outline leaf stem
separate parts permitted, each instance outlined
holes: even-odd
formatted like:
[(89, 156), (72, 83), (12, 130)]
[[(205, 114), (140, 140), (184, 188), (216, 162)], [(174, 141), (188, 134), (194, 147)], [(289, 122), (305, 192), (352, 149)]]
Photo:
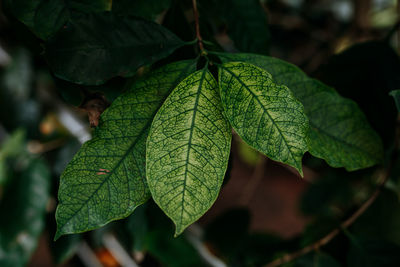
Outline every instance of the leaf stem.
[(202, 54), (206, 54), (206, 52), (204, 48), (203, 41), (200, 32), (199, 20), (199, 16), (197, 6), (197, 0), (192, 0), (193, 10), (193, 11), (195, 22), (196, 36), (199, 47), (200, 50)]

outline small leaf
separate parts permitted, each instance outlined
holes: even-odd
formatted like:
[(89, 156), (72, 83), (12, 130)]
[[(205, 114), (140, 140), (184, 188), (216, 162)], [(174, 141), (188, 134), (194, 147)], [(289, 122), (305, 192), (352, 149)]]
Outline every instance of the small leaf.
[(108, 222), (126, 217), (139, 205), (145, 202), (150, 196), (147, 186), (145, 175), (145, 143), (152, 120), (159, 107), (168, 94), (185, 76), (194, 71), (195, 61), (182, 61), (171, 64), (152, 72), (148, 76), (137, 82), (125, 93), (116, 99), (108, 109), (102, 114), (99, 125), (95, 131), (93, 139), (85, 143), (69, 164), (61, 177), (59, 192), (59, 203), (56, 214), (56, 218), (58, 227), (55, 239), (64, 234), (82, 232), (94, 229), (104, 225)]
[(19, 20), (25, 24), (40, 38), (45, 40), (47, 39), (61, 28), (69, 19), (73, 11), (90, 12), (99, 12), (109, 10), (111, 1), (107, 0), (51, 0), (8, 0), (8, 5), (13, 13)]
[(0, 214), (2, 214), (0, 222), (0, 266), (26, 266), (27, 263), (35, 249), (40, 236), (45, 227), (45, 222), (46, 206), (49, 199), (50, 179), (50, 172), (46, 164), (39, 159), (34, 159), (29, 162), (27, 167), (20, 173), (12, 173), (16, 176), (11, 181), (5, 192), (0, 204)]
[(307, 142), (308, 120), (303, 111), (303, 107), (299, 101), (295, 99), (291, 92), (286, 86), (275, 84), (269, 73), (262, 69), (251, 64), (236, 62), (222, 64), (219, 69), (219, 80), (222, 102), (227, 117), (233, 127), (240, 137), (248, 144), (266, 155), (270, 158), (290, 165), (294, 167), (302, 174), (302, 165), (301, 160), (303, 155), (307, 150)]
[(152, 63), (169, 55), (176, 49), (182, 46), (184, 42), (162, 26), (152, 22), (133, 17), (122, 17), (109, 13), (97, 13), (95, 14), (79, 14), (72, 18), (69, 23), (47, 42), (45, 53), (48, 62), (55, 75), (62, 79), (80, 84), (93, 85), (98, 85), (115, 76), (132, 76), (140, 66)]
[(155, 117), (151, 127), (147, 144), (146, 162), (147, 178), (150, 190), (154, 200), (160, 207), (174, 222), (176, 226), (176, 235), (182, 233), (185, 228), (198, 219), (210, 208), (217, 198), (226, 171), (230, 153), (231, 133), (228, 122), (224, 118), (217, 87), (217, 83), (211, 74), (206, 68), (191, 75), (181, 82), (167, 99)]
[(383, 150), (380, 138), (370, 126), (364, 115), (355, 102), (342, 97), (333, 89), (316, 80), (309, 78), (297, 67), (284, 61), (270, 57), (251, 54), (217, 54), (224, 62), (237, 61), (249, 62), (268, 71), (276, 82), (288, 86), (295, 96), (301, 101), (304, 106), (304, 110), (310, 122), (308, 151), (314, 156), (324, 159), (331, 167), (344, 167), (350, 171), (357, 170), (363, 168), (369, 167), (381, 162), (383, 157)]

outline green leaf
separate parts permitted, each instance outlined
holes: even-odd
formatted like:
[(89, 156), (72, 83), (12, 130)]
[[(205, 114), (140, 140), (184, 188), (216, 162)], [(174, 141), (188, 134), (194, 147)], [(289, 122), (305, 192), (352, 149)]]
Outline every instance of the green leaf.
[(14, 15), (18, 19), (25, 24), (40, 38), (45, 40), (59, 30), (67, 22), (70, 17), (72, 12), (76, 10), (83, 12), (99, 12), (109, 10), (111, 7), (111, 1), (107, 0), (32, 0), (8, 0), (8, 5)]
[(111, 221), (126, 217), (139, 205), (145, 202), (150, 196), (145, 177), (145, 143), (152, 120), (159, 107), (170, 91), (185, 77), (195, 69), (195, 61), (182, 61), (165, 66), (151, 73), (146, 77), (137, 82), (125, 93), (116, 99), (108, 109), (102, 114), (99, 124), (94, 133), (93, 139), (85, 143), (69, 164), (61, 177), (59, 192), (59, 204), (57, 208), (56, 217), (58, 227), (55, 239), (64, 234), (82, 232), (94, 229), (104, 225)]
[(380, 138), (370, 126), (364, 115), (355, 102), (342, 97), (333, 89), (316, 80), (309, 78), (297, 67), (284, 61), (270, 57), (251, 54), (217, 54), (223, 62), (238, 61), (242, 61), (251, 63), (268, 71), (276, 82), (288, 86), (293, 93), (303, 104), (305, 113), (309, 119), (310, 125), (308, 150), (313, 156), (324, 159), (331, 167), (344, 167), (350, 171), (356, 170), (372, 166), (383, 161), (383, 150)]
[(62, 79), (80, 84), (93, 85), (98, 85), (115, 76), (132, 76), (140, 66), (152, 63), (169, 55), (176, 49), (184, 45), (184, 42), (159, 24), (134, 17), (121, 17), (107, 12), (92, 14), (79, 14), (72, 18), (69, 23), (47, 42), (45, 52), (47, 60), (55, 75)]
[(393, 97), (396, 104), (397, 109), (400, 113), (400, 90), (394, 90), (390, 92), (390, 95)]
[(147, 143), (146, 163), (147, 179), (152, 196), (155, 201), (160, 207), (174, 222), (176, 226), (176, 235), (182, 233), (185, 228), (198, 219), (210, 208), (217, 198), (227, 167), (230, 152), (231, 132), (228, 122), (224, 118), (217, 87), (217, 83), (209, 71), (205, 68), (189, 76), (177, 86), (160, 109), (153, 121)]
[(42, 160), (36, 159), (31, 161), (25, 169), (20, 173), (13, 173), (16, 175), (8, 187), (0, 204), (0, 213), (3, 217), (0, 221), (0, 266), (25, 266), (31, 255), (35, 249), (39, 238), (45, 226), (45, 216), (47, 203), (49, 198), (50, 180), (50, 173), (48, 168)]
[(291, 92), (286, 86), (275, 84), (268, 72), (256, 66), (250, 64), (238, 62), (231, 62), (219, 66), (219, 82), (220, 86), (222, 103), (224, 107), (225, 113), (232, 126), (241, 138), (248, 144), (269, 157), (274, 160), (288, 164), (294, 167), (302, 174), (302, 164), (301, 160), (303, 155), (307, 150), (307, 142), (308, 120), (304, 113), (302, 104), (293, 96)]
[(23, 129), (18, 129), (13, 132), (7, 139), (0, 144), (0, 185), (6, 183), (9, 179), (9, 167), (7, 161), (8, 158), (12, 158), (18, 156), (25, 149), (25, 145), (26, 133)]
[(171, 0), (133, 0), (135, 1), (129, 0), (120, 0), (113, 2), (112, 11), (115, 13), (122, 15), (132, 15), (142, 17), (148, 19), (153, 20), (163, 11), (169, 8), (171, 4)]

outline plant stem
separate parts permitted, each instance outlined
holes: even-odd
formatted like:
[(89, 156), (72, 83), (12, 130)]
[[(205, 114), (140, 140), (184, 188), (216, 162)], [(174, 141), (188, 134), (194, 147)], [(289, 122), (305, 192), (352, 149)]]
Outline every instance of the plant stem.
[(199, 20), (199, 16), (197, 6), (197, 0), (192, 0), (193, 10), (195, 22), (196, 36), (199, 47), (199, 48), (202, 54), (205, 50), (204, 49), (203, 41), (200, 32)]
[(353, 214), (348, 219), (341, 223), (339, 227), (333, 230), (325, 236), (312, 244), (305, 247), (295, 252), (288, 254), (284, 255), (284, 256), (273, 261), (263, 267), (276, 267), (281, 265), (292, 261), (313, 251), (315, 251), (327, 244), (340, 233), (342, 229), (346, 229), (360, 217), (376, 199), (379, 195), (384, 185), (389, 177), (389, 172), (385, 172), (383, 179), (379, 186), (363, 205)]
[(397, 120), (398, 125), (396, 129), (396, 134), (394, 142), (394, 149), (392, 153), (390, 161), (388, 166), (380, 173), (378, 181), (378, 187), (372, 194), (351, 216), (340, 224), (340, 226), (333, 230), (325, 236), (317, 241), (299, 250), (292, 253), (287, 254), (277, 259), (272, 261), (263, 267), (276, 267), (281, 265), (292, 261), (313, 251), (315, 251), (327, 244), (338, 235), (341, 231), (346, 229), (354, 223), (374, 202), (377, 198), (381, 192), (386, 182), (389, 180), (392, 169), (397, 159), (399, 146), (400, 134), (400, 114)]

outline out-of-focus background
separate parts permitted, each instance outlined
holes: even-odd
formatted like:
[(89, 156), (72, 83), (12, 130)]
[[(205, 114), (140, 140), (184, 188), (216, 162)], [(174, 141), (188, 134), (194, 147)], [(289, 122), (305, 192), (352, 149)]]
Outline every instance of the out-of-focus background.
[[(87, 95), (101, 94), (111, 103), (123, 90), (126, 79), (115, 78), (101, 86), (83, 88), (56, 78), (50, 71), (42, 55), (43, 50), (40, 40), (2, 6), (0, 13), (0, 266), (257, 266), (262, 266), (277, 256), (300, 249), (328, 233), (365, 201), (374, 189), (376, 168), (348, 173), (341, 169), (330, 168), (322, 161), (307, 155), (304, 160), (304, 178), (299, 177), (296, 172), (261, 155), (234, 136), (229, 169), (223, 188), (215, 204), (199, 221), (178, 238), (173, 238), (173, 225), (152, 201), (140, 207), (129, 217), (88, 233), (65, 236), (54, 243), (56, 198), (60, 174), (82, 144), (90, 138), (92, 131), (83, 104)], [(380, 135), (387, 150), (392, 149), (397, 114), (394, 103), (388, 94), (391, 90), (400, 89), (400, 35), (398, 31), (400, 4), (395, 0), (262, 0), (259, 9), (268, 16), (268, 33), (260, 32), (260, 38), (269, 37), (269, 54), (297, 65), (308, 74), (332, 86), (342, 95), (356, 101), (373, 127)], [(291, 266), (400, 266), (399, 254), (400, 248), (400, 184), (394, 174), (379, 198), (350, 229), (341, 234), (328, 245), (293, 262)], [(162, 8), (154, 19), (169, 28), (176, 24), (187, 26), (187, 32), (181, 31), (175, 33), (189, 40), (193, 39), (193, 17), (190, 3), (179, 4), (170, 0), (171, 7)], [(209, 18), (207, 7), (212, 1), (199, 0), (200, 20), (205, 30), (226, 51), (235, 52), (240, 51), (233, 38), (227, 34), (230, 24)], [(233, 15), (233, 20), (240, 24), (240, 17)]]

